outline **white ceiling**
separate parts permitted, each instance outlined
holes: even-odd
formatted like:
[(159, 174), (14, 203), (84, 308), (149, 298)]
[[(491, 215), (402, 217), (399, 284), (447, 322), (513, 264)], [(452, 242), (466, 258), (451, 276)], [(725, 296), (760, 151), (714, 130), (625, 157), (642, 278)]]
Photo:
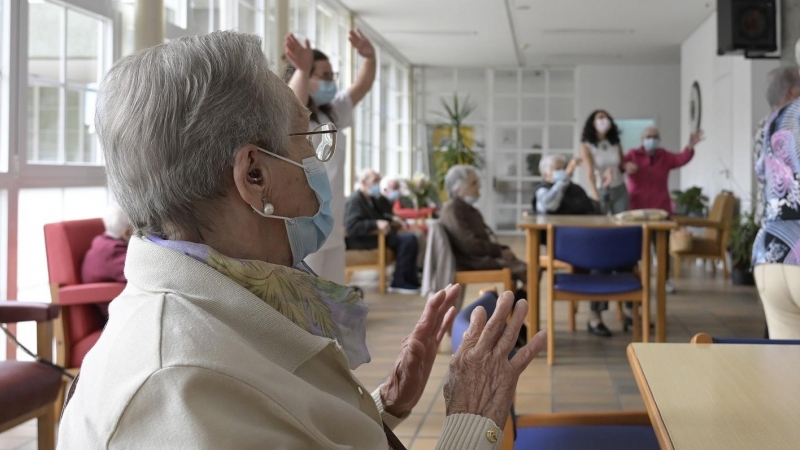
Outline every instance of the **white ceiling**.
[(716, 0), (394, 0), (340, 0), (415, 65), (443, 66), (512, 66), (567, 65), (597, 63), (626, 64), (649, 63), (678, 63), (680, 55), (680, 45), (715, 9)]

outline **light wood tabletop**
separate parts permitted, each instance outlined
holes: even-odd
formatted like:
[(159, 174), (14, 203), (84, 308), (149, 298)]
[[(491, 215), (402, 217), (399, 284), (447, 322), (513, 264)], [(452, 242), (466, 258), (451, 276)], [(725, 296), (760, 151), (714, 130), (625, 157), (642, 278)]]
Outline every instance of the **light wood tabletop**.
[(653, 344), (633, 343), (628, 346), (628, 357), (661, 446), (662, 450), (752, 450), (756, 449), (787, 450), (800, 449), (800, 346), (782, 345), (690, 344)]
[(548, 225), (561, 226), (592, 227), (600, 227), (604, 228), (613, 227), (623, 227), (640, 226), (647, 224), (649, 229), (654, 230), (669, 230), (677, 228), (677, 223), (669, 220), (640, 222), (626, 221), (617, 221), (612, 216), (602, 215), (552, 215), (530, 214), (523, 214), (517, 226), (522, 229), (536, 229), (545, 230)]

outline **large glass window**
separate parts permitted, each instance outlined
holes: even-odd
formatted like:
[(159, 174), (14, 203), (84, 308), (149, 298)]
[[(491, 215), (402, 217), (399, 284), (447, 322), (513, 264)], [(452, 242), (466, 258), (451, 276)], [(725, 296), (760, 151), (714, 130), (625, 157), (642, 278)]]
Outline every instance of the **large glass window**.
[(100, 164), (101, 158), (93, 123), (96, 94), (100, 78), (107, 64), (105, 46), (110, 44), (107, 39), (107, 23), (98, 17), (57, 4), (41, 1), (29, 0), (28, 52), (28, 138), (27, 159), (29, 163), (63, 164), (67, 163)]

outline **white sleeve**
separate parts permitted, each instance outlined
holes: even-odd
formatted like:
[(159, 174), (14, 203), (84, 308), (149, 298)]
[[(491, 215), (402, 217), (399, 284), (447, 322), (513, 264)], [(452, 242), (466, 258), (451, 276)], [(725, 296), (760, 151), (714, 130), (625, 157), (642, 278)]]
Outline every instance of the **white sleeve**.
[(335, 115), (335, 123), (338, 129), (344, 129), (353, 125), (354, 119), (354, 115), (353, 113), (354, 107), (348, 91), (346, 89), (338, 92), (337, 94), (331, 102), (331, 106)]

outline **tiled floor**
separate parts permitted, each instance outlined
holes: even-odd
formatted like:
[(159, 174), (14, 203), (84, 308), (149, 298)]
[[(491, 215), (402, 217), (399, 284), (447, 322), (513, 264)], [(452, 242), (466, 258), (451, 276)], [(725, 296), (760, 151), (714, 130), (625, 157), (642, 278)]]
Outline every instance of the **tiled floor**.
[[(590, 336), (585, 330), (588, 304), (581, 304), (577, 318), (578, 332), (568, 332), (567, 303), (563, 302), (557, 306), (556, 365), (548, 367), (543, 355), (532, 363), (521, 378), (517, 392), (516, 409), (519, 413), (632, 410), (643, 409), (643, 404), (626, 358), (625, 349), (631, 338), (630, 333), (623, 333), (621, 325), (617, 320), (615, 304), (605, 315), (606, 323), (615, 335), (607, 339)], [(720, 336), (743, 337), (761, 337), (764, 330), (764, 319), (755, 288), (734, 287), (719, 274), (715, 277), (697, 266), (684, 272), (684, 278), (673, 281), (679, 293), (668, 296), (668, 342), (688, 342), (692, 335), (701, 331)], [(424, 304), (423, 298), (399, 295), (378, 295), (368, 273), (358, 281), (365, 289), (371, 311), (368, 317), (368, 342), (373, 358), (371, 363), (355, 371), (368, 388), (377, 387), (385, 378), (393, 366), (402, 339), (413, 328)], [(437, 359), (427, 388), (414, 413), (394, 431), (410, 450), (434, 449), (446, 408), (440, 390), (446, 374), (449, 356), (441, 354)], [(35, 449), (36, 423), (30, 422), (0, 435), (0, 449)], [(522, 239), (508, 239), (518, 255), (524, 255)], [(467, 291), (466, 302), (476, 298), (480, 286), (470, 286)]]

